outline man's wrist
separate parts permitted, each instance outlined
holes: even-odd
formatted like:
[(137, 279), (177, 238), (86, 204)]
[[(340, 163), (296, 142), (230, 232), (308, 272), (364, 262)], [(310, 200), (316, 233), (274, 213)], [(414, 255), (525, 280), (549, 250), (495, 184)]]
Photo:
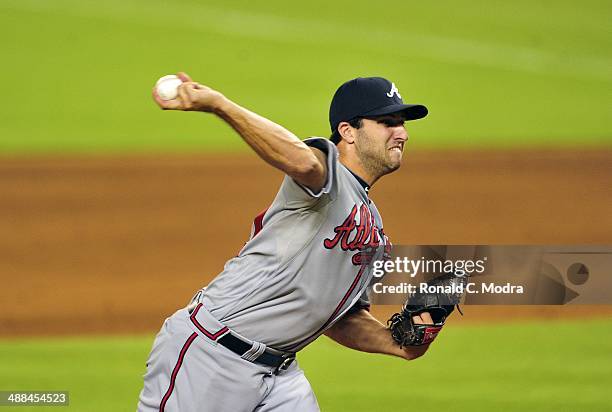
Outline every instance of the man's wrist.
[(222, 94), (218, 92), (218, 97), (216, 97), (211, 110), (213, 113), (220, 117), (224, 117), (232, 105), (232, 102), (228, 99)]

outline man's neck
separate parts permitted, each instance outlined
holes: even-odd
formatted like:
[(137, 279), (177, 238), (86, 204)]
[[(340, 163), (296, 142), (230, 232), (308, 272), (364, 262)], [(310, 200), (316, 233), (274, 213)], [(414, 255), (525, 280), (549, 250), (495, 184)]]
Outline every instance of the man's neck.
[(345, 156), (343, 156), (341, 151), (339, 158), (339, 161), (353, 173), (366, 182), (369, 187), (372, 187), (374, 183), (378, 180), (378, 177), (375, 177), (364, 168), (360, 161), (351, 161)]

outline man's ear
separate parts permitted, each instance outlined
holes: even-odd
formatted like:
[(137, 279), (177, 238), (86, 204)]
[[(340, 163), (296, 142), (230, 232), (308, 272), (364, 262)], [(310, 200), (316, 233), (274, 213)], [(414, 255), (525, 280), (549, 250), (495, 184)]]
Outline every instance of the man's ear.
[(354, 130), (351, 125), (347, 122), (340, 122), (338, 126), (338, 131), (343, 141), (344, 141), (349, 144), (353, 144), (355, 139), (354, 132)]

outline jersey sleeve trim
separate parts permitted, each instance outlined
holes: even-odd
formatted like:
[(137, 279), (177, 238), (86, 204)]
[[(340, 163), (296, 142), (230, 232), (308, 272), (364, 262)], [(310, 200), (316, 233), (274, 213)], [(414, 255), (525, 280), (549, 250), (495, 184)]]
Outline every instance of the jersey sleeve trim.
[(294, 182), (310, 196), (314, 198), (320, 198), (323, 194), (327, 194), (331, 191), (336, 172), (337, 154), (337, 147), (327, 139), (315, 137), (313, 138), (305, 139), (303, 142), (310, 147), (313, 147), (320, 150), (326, 154), (327, 164), (327, 171), (325, 183), (321, 190), (315, 193), (309, 188), (301, 184), (294, 180)]
[(358, 302), (353, 305), (347, 312), (345, 316), (353, 314), (358, 312), (361, 310), (365, 310), (370, 313), (371, 305), (369, 304), (365, 304), (362, 302)]
[(366, 289), (355, 303), (349, 310), (346, 314), (352, 314), (357, 312), (363, 309), (369, 312), (370, 312), (370, 301), (367, 289)]

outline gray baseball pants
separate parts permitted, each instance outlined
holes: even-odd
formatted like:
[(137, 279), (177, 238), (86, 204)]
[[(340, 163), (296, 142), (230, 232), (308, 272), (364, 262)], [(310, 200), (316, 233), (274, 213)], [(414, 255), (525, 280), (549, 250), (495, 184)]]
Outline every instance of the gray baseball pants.
[(144, 386), (139, 396), (138, 412), (164, 411), (169, 412), (193, 412), (198, 411), (227, 412), (308, 412), (320, 410), (310, 384), (295, 361), (286, 370), (274, 375), (274, 368), (247, 361), (215, 341), (228, 329), (217, 321), (203, 308), (197, 314), (197, 328), (186, 308), (178, 311), (165, 321), (155, 340), (147, 362), (147, 370), (144, 376)]

